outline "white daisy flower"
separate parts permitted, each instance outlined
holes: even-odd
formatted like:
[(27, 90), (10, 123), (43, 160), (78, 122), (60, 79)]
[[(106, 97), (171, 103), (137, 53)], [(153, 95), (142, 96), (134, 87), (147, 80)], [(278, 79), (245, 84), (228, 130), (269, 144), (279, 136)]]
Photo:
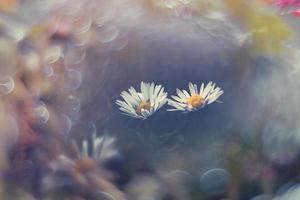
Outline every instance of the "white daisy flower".
[(141, 119), (146, 119), (165, 104), (167, 101), (167, 94), (168, 93), (164, 92), (164, 88), (160, 85), (156, 85), (153, 83), (147, 83), (141, 82), (141, 92), (137, 92), (133, 87), (130, 87), (128, 91), (124, 91), (121, 93), (121, 97), (125, 100), (124, 101), (118, 100), (116, 102), (123, 114), (133, 117)]
[(196, 84), (189, 83), (189, 87), (190, 93), (185, 90), (182, 90), (176, 89), (177, 93), (178, 96), (170, 96), (174, 99), (169, 99), (167, 104), (175, 108), (171, 109), (168, 109), (168, 111), (179, 111), (188, 112), (198, 110), (209, 104), (210, 104), (216, 101), (223, 93), (223, 91), (218, 87), (215, 88), (215, 83), (214, 83), (210, 81), (205, 87), (203, 82), (202, 84), (199, 91)]
[(89, 155), (88, 151), (89, 147), (89, 145), (88, 140), (83, 140), (81, 150), (80, 148), (80, 153), (81, 157), (84, 157), (89, 156), (99, 162), (103, 161), (118, 155), (120, 153), (119, 152), (116, 147), (116, 138), (108, 135), (109, 134), (104, 134), (103, 136), (99, 137), (98, 138), (96, 134), (93, 134), (92, 137), (92, 143), (90, 144), (92, 149), (92, 155)]

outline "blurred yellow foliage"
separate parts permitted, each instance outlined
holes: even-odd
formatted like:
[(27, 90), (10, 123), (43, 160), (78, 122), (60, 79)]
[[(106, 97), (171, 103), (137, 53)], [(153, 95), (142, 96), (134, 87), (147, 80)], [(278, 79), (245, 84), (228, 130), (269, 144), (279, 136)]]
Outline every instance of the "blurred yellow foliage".
[[(205, 0), (197, 0), (192, 5), (196, 6), (198, 11), (200, 15), (204, 13), (208, 13), (215, 9), (223, 11), (221, 10), (227, 9), (230, 13), (235, 19), (237, 21), (248, 31), (250, 36), (252, 36), (252, 47), (253, 52), (260, 54), (274, 54), (279, 53), (282, 48), (284, 43), (291, 38), (293, 34), (291, 29), (287, 23), (285, 23), (283, 19), (275, 13), (273, 13), (266, 9), (265, 8), (267, 2), (271, 2), (271, 0), (222, 0), (217, 1)], [(147, 0), (137, 0), (144, 3), (145, 7), (152, 11), (154, 13), (167, 13), (168, 9), (161, 9), (167, 7), (163, 4), (164, 0), (159, 1)], [(174, 0), (172, 1), (180, 5), (179, 1)]]
[(285, 23), (280, 17), (275, 14), (262, 10), (262, 5), (257, 2), (250, 2), (246, 0), (225, 0), (226, 5), (235, 18), (241, 22), (250, 33), (253, 37), (253, 47), (255, 52), (269, 54), (278, 53), (281, 49), (284, 42), (292, 37), (292, 31), (288, 24)]

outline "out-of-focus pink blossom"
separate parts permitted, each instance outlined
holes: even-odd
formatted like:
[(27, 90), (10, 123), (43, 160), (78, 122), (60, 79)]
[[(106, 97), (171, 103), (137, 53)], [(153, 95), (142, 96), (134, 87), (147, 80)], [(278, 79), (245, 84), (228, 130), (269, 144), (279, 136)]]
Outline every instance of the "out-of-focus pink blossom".
[(292, 14), (297, 17), (300, 17), (300, 6), (298, 9), (291, 11), (291, 15)]
[(293, 16), (300, 17), (300, 0), (265, 0), (263, 1), (270, 4), (274, 4), (276, 5), (282, 9), (288, 9), (288, 14), (292, 14)]
[(274, 3), (281, 7), (295, 6), (299, 6), (300, 1), (298, 0), (275, 0)]

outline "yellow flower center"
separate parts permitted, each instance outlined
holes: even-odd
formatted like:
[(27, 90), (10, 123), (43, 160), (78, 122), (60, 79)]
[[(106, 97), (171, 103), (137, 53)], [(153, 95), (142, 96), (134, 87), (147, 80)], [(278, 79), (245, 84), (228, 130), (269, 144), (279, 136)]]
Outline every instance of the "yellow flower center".
[(187, 104), (193, 107), (194, 108), (200, 107), (204, 103), (205, 99), (200, 95), (194, 94), (196, 95), (193, 95), (187, 99)]
[(150, 103), (151, 102), (143, 102), (143, 101), (137, 106), (136, 111), (137, 114), (141, 114), (142, 109), (149, 111), (150, 111), (151, 106)]

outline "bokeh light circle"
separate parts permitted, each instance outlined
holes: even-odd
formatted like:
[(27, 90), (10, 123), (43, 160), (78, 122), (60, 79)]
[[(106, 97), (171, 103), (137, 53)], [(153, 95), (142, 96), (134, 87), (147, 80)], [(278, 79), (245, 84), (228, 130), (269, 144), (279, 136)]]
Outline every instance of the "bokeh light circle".
[(229, 183), (230, 179), (230, 175), (229, 172), (224, 169), (219, 168), (216, 168), (208, 170), (207, 171), (203, 173), (200, 177), (200, 187), (202, 191), (209, 195), (221, 195), (225, 193), (226, 193), (227, 187)]
[(12, 77), (10, 76), (3, 76), (5, 77), (1, 77), (0, 80), (0, 93), (6, 95), (10, 93), (14, 90), (15, 86), (15, 83)]
[(115, 25), (111, 24), (107, 24), (101, 27), (97, 27), (96, 34), (96, 38), (99, 42), (103, 43), (107, 43), (111, 42), (116, 39), (119, 35), (119, 31)]

